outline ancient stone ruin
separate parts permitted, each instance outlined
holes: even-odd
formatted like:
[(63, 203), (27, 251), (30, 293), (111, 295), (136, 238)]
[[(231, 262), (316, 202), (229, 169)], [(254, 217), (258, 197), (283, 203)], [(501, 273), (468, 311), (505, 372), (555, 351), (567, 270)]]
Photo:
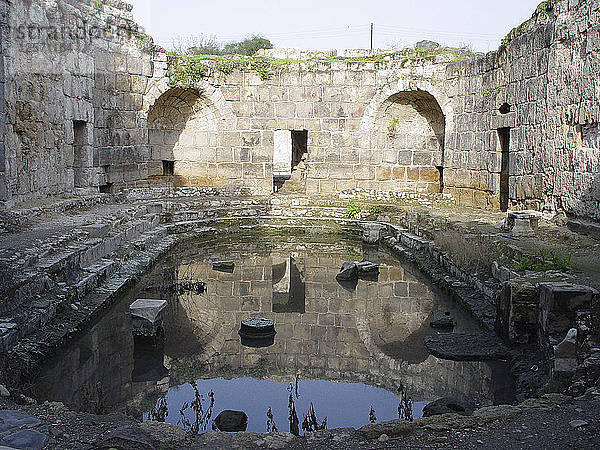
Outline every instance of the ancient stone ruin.
[[(358, 190), (450, 194), (460, 204), (494, 209), (531, 209), (560, 212), (586, 219), (600, 220), (598, 181), (598, 103), (594, 65), (598, 43), (594, 28), (597, 13), (592, 2), (544, 2), (521, 28), (511, 33), (497, 51), (469, 58), (459, 52), (435, 48), (402, 53), (270, 51), (258, 62), (245, 65), (230, 61), (181, 62), (158, 51), (137, 30), (129, 5), (121, 1), (103, 2), (3, 2), (2, 27), (2, 149), (0, 160), (1, 200), (4, 205), (49, 195), (102, 192), (118, 193), (124, 189), (165, 186), (204, 186), (241, 189), (250, 194), (272, 193), (274, 180), (297, 177), (292, 191), (309, 195)], [(277, 64), (277, 57), (291, 62)]]
[[(359, 259), (350, 251), (326, 306), (321, 304), (327, 290), (323, 277), (335, 284), (335, 274), (317, 260), (301, 259), (294, 251), (274, 257), (272, 266), (250, 281), (256, 269), (221, 252), (199, 279), (181, 273), (195, 265), (177, 262), (177, 272), (154, 284), (156, 295), (142, 301), (143, 314), (132, 306), (139, 336), (168, 335), (169, 300), (159, 300), (160, 285), (173, 288), (163, 295), (210, 295), (211, 300), (183, 302), (180, 308), (195, 330), (212, 329), (212, 341), (197, 354), (238, 358), (227, 350), (238, 343), (240, 320), (263, 317), (278, 330), (265, 345), (247, 345), (247, 352), (264, 351), (284, 339), (290, 350), (277, 361), (282, 365), (300, 354), (316, 373), (367, 379), (371, 374), (399, 383), (404, 366), (392, 348), (396, 342), (426, 344), (427, 352), (410, 356), (423, 365), (412, 369), (412, 389), (428, 392), (419, 382), (422, 373), (437, 370), (461, 388), (471, 380), (456, 373), (455, 361), (508, 360), (519, 401), (550, 391), (598, 401), (600, 381), (600, 271), (597, 256), (600, 221), (600, 0), (544, 0), (525, 23), (509, 32), (497, 50), (483, 55), (430, 43), (397, 51), (270, 49), (249, 57), (234, 55), (197, 58), (166, 53), (134, 23), (131, 5), (121, 0), (0, 0), (0, 384), (2, 395), (29, 399), (20, 389), (38, 374), (50, 356), (106, 315), (166, 253), (197, 238), (205, 244), (249, 230), (351, 235), (365, 246)], [(429, 311), (432, 293), (377, 261), (376, 245), (411, 263), (485, 329), (485, 333), (453, 332), (456, 323), (448, 311)], [(102, 363), (99, 348), (114, 337), (111, 329), (94, 329), (92, 339), (76, 352), (81, 364), (68, 370), (78, 378), (92, 379)], [(403, 422), (367, 426), (355, 443), (362, 446), (369, 439), (412, 434), (414, 427)], [(383, 297), (380, 303), (339, 315), (335, 308), (356, 293)], [(319, 333), (339, 339), (342, 348), (323, 356), (306, 343)], [(136, 362), (130, 367), (111, 366), (119, 385), (130, 385)], [(242, 300), (237, 316), (229, 316), (214, 305), (229, 302), (231, 295)], [(46, 443), (45, 426), (35, 417), (25, 416), (36, 428), (36, 439)], [(115, 322), (115, 334), (127, 327), (130, 311), (126, 308)], [(270, 295), (267, 315), (251, 302)], [(162, 378), (164, 350), (159, 342), (154, 349)], [(453, 361), (437, 368), (430, 355)], [(415, 428), (436, 429), (429, 417)], [(286, 315), (280, 324), (269, 313)], [(474, 408), (458, 406), (468, 417)], [(290, 317), (302, 315), (301, 326)], [(410, 298), (411, 306), (396, 306)]]

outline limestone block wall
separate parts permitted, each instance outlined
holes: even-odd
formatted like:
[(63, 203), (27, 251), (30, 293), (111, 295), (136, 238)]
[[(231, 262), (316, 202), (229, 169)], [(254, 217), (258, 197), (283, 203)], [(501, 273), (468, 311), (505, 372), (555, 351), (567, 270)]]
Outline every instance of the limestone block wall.
[[(134, 44), (137, 25), (132, 21), (131, 6), (121, 2), (100, 2), (89, 0), (74, 2), (62, 0), (43, 1), (39, 0), (11, 2), (4, 0), (2, 20), (6, 103), (5, 170), (10, 192), (18, 201), (40, 196), (72, 194), (76, 189), (82, 192), (97, 192), (100, 186), (115, 181), (121, 181), (126, 177), (117, 175), (125, 170), (130, 178), (147, 176), (144, 169), (147, 160), (145, 131), (136, 124), (137, 111), (141, 108), (141, 97), (146, 88), (144, 73), (151, 75), (150, 58), (143, 55)], [(106, 175), (108, 165), (112, 166), (110, 177)]]
[[(598, 29), (600, 5), (598, 1), (557, 1), (551, 10), (543, 7), (534, 13), (528, 33), (515, 38), (505, 47), (476, 59), (447, 65), (448, 92), (455, 113), (454, 128), (447, 133), (444, 175), (446, 189), (462, 203), (498, 209), (503, 199), (510, 208), (531, 208), (550, 211), (563, 210), (570, 214), (595, 220), (600, 220), (600, 153), (597, 138), (599, 103), (597, 68), (600, 63)], [(503, 162), (502, 147), (509, 147)]]
[(33, 0), (25, 2), (0, 1), (2, 9), (0, 96), (5, 96), (5, 129), (0, 142), (0, 201), (95, 191), (113, 192), (125, 186), (146, 186), (150, 183), (245, 188), (252, 194), (272, 193), (276, 132), (293, 140), (282, 145), (297, 165), (283, 188), (308, 195), (336, 193), (355, 189), (452, 194), (460, 204), (496, 209), (533, 209), (564, 212), (587, 219), (600, 220), (600, 127), (598, 65), (600, 0), (544, 2), (525, 26), (495, 52), (463, 61), (449, 55), (421, 59), (357, 61), (365, 52), (326, 53), (315, 59), (306, 54), (277, 51), (291, 60), (253, 69), (218, 71), (218, 61), (204, 61), (210, 70), (190, 86), (173, 87), (169, 80), (169, 63), (165, 54), (146, 55), (135, 46), (137, 26), (132, 20), (130, 4), (112, 1)]
[(0, 208), (8, 206), (11, 196), (7, 181), (6, 168), (6, 150), (5, 137), (6, 111), (5, 88), (4, 58), (6, 38), (5, 18), (7, 17), (7, 4), (3, 2), (0, 6), (1, 9), (0, 14)]
[[(206, 99), (228, 122), (218, 122), (209, 139), (202, 135), (174, 168), (183, 183), (210, 185), (236, 184), (268, 191), (272, 175), (276, 130), (308, 131), (308, 143), (303, 160), (305, 174), (292, 184), (294, 191), (309, 194), (329, 194), (351, 189), (450, 193), (462, 204), (494, 209), (531, 209), (559, 211), (594, 220), (600, 219), (598, 168), (600, 164), (598, 137), (598, 81), (595, 75), (598, 62), (598, 0), (568, 2), (564, 0), (541, 5), (521, 32), (511, 32), (511, 39), (497, 51), (465, 61), (453, 62), (442, 58), (414, 64), (396, 61), (359, 62), (317, 61), (273, 66), (273, 77), (261, 77), (258, 71), (237, 71), (225, 75), (215, 70), (195, 87), (198, 96)], [(166, 81), (161, 90), (146, 95), (149, 110), (160, 95), (169, 95)], [(176, 146), (190, 148), (191, 142), (184, 137)], [(161, 171), (159, 160), (153, 162), (156, 175)], [(166, 77), (166, 68), (154, 78)], [(175, 145), (163, 142), (171, 153)]]
[(294, 191), (309, 194), (325, 194), (355, 188), (420, 192), (441, 192), (440, 169), (442, 164), (446, 121), (442, 106), (448, 104), (443, 92), (444, 65), (427, 63), (404, 69), (398, 61), (376, 63), (329, 62), (288, 64), (278, 68), (271, 77), (261, 77), (258, 72), (234, 70), (228, 75), (216, 71), (190, 88), (171, 88), (166, 81), (167, 71), (158, 65), (151, 88), (146, 95), (144, 111), (148, 118), (151, 153), (150, 175), (166, 175), (162, 161), (173, 160), (175, 181), (185, 185), (243, 185), (257, 192), (272, 192), (275, 131), (282, 130), (308, 133), (304, 159), (306, 176)]

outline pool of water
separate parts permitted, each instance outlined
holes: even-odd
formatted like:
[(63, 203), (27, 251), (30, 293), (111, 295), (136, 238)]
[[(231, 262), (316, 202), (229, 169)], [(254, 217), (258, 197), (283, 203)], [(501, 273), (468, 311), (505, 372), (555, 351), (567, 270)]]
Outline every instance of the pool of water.
[[(270, 409), (273, 415), (275, 424), (279, 431), (289, 431), (289, 398), (291, 394), (300, 423), (308, 414), (311, 403), (319, 425), (325, 420), (328, 428), (355, 427), (359, 424), (367, 424), (371, 419), (371, 411), (377, 421), (386, 421), (398, 418), (398, 396), (384, 389), (360, 383), (335, 382), (324, 380), (301, 380), (291, 383), (247, 378), (197, 380), (194, 387), (189, 383), (169, 389), (165, 397), (168, 407), (165, 417), (165, 422), (181, 426), (184, 422), (192, 425), (196, 419), (196, 411), (192, 406), (185, 408), (184, 404), (194, 398), (196, 390), (202, 397), (202, 410), (205, 414), (210, 406), (209, 392), (213, 393), (214, 403), (211, 414), (206, 414), (206, 420), (198, 421), (197, 427), (200, 432), (211, 429), (211, 421), (218, 412), (226, 410), (243, 410), (248, 416), (246, 431), (265, 432), (267, 419), (266, 412)], [(427, 402), (412, 402), (413, 416), (420, 417)], [(144, 413), (144, 419), (152, 419), (152, 413)]]
[[(204, 420), (195, 427), (200, 432), (211, 428), (211, 421), (224, 409), (243, 411), (248, 415), (247, 431), (266, 432), (267, 411), (270, 407), (278, 430), (289, 431), (289, 398), (291, 393), (300, 423), (312, 403), (319, 422), (327, 416), (327, 428), (364, 425), (370, 421), (371, 408), (378, 421), (397, 418), (401, 387), (411, 399), (415, 419), (421, 415), (423, 406), (438, 398), (450, 396), (483, 405), (511, 402), (511, 383), (504, 363), (442, 361), (428, 354), (423, 337), (437, 332), (428, 325), (436, 311), (449, 311), (457, 322), (455, 332), (477, 331), (480, 327), (415, 269), (395, 259), (385, 250), (335, 235), (268, 236), (252, 233), (217, 239), (213, 236), (182, 244), (161, 261), (90, 330), (68, 344), (45, 368), (32, 394), (40, 400), (61, 401), (76, 409), (98, 412), (125, 411), (141, 419), (157, 414), (170, 423), (193, 427), (196, 415), (192, 404), (197, 394)], [(152, 345), (133, 339), (129, 305), (138, 298), (167, 299), (168, 305), (163, 313), (165, 337)], [(243, 345), (238, 333), (241, 321), (250, 317), (262, 317), (274, 320), (277, 334), (270, 346)], [(338, 283), (335, 277), (343, 261), (365, 259), (381, 264), (378, 279), (362, 279), (353, 285)], [(235, 261), (234, 272), (213, 270), (213, 261)], [(172, 288), (178, 285), (196, 286), (205, 282), (205, 291)], [(214, 405), (210, 408), (209, 393), (213, 393)]]

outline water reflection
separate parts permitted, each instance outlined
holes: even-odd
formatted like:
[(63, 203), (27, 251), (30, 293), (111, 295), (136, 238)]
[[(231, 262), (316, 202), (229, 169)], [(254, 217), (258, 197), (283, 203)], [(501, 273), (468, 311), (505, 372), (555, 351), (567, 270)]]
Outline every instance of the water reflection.
[(137, 339), (134, 342), (133, 365), (132, 377), (131, 381), (135, 383), (138, 382), (157, 382), (168, 376), (168, 370), (164, 365), (164, 342), (160, 341), (154, 345), (148, 343)]
[[(360, 261), (365, 255), (355, 242), (323, 238), (309, 243), (306, 237), (263, 240), (251, 236), (243, 242), (216, 241), (210, 236), (205, 242), (189, 243), (166, 258), (85, 335), (69, 344), (47, 367), (36, 386), (35, 397), (66, 402), (73, 408), (90, 409), (88, 402), (80, 398), (82, 386), (102, 385), (104, 402), (110, 410), (125, 410), (139, 417), (156, 406), (157, 400), (178, 385), (180, 392), (189, 380), (228, 378), (227, 384), (242, 376), (288, 384), (299, 374), (303, 380), (327, 380), (360, 383), (385, 388), (395, 399), (390, 406), (396, 418), (399, 400), (398, 387), (403, 386), (413, 400), (424, 402), (451, 396), (463, 401), (489, 404), (506, 401), (505, 394), (511, 395), (505, 367), (481, 362), (457, 362), (440, 360), (428, 354), (423, 343), (423, 337), (436, 332), (428, 326), (436, 310), (450, 311), (457, 322), (455, 332), (476, 331), (478, 327), (410, 266), (403, 267), (387, 253), (370, 247), (365, 248), (369, 260), (380, 264), (379, 280), (358, 280), (353, 290), (347, 290), (334, 280), (342, 262), (348, 259), (350, 247)], [(137, 298), (165, 299), (169, 303), (163, 314), (165, 333), (164, 345), (151, 350), (134, 345), (128, 306)], [(274, 320), (277, 333), (271, 346), (244, 346), (238, 334), (241, 321), (249, 317), (263, 317)], [(330, 402), (342, 412), (344, 399), (332, 400), (326, 388), (305, 401), (313, 403), (320, 419), (322, 404)], [(271, 406), (278, 428), (287, 421), (275, 412), (279, 400), (266, 405), (259, 413), (264, 432), (267, 408)], [(235, 261), (233, 272), (213, 270), (213, 261)], [(202, 283), (203, 289), (158, 289), (163, 286), (180, 285), (184, 283)], [(215, 413), (220, 413), (219, 399), (230, 387), (214, 388), (216, 400)], [(350, 425), (359, 426), (368, 422), (370, 404), (366, 404), (363, 423)], [(376, 408), (378, 420), (384, 419)], [(211, 389), (199, 388), (204, 394)]]
[(275, 313), (305, 313), (305, 293), (304, 270), (304, 261), (297, 259), (290, 255), (286, 258), (272, 257), (272, 264), (273, 306), (272, 311)]

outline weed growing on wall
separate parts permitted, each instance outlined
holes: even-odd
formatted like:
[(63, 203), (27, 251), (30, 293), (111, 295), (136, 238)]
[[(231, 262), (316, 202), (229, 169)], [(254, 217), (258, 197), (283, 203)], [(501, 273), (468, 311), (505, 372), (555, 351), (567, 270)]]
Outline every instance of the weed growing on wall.
[(165, 50), (155, 44), (153, 39), (150, 35), (143, 33), (138, 33), (136, 36), (136, 45), (142, 52), (151, 55), (158, 52)]
[(518, 26), (512, 29), (501, 41), (501, 46), (506, 47), (515, 39), (524, 34), (529, 32), (533, 26), (536, 22), (536, 16), (539, 16), (541, 14), (545, 14), (553, 10), (554, 6), (554, 2), (551, 0), (547, 0), (540, 3), (536, 9), (533, 16), (529, 19), (525, 21)]
[(383, 212), (383, 208), (381, 205), (377, 204), (370, 206), (368, 211), (370, 216), (376, 216), (382, 213)]
[[(345, 63), (349, 65), (361, 65), (369, 63), (375, 63), (382, 64), (391, 62), (398, 63), (402, 67), (411, 67), (436, 62), (439, 57), (445, 62), (462, 60), (472, 57), (473, 53), (469, 50), (446, 47), (438, 47), (431, 49), (409, 49), (360, 57), (336, 57), (316, 54), (312, 59), (278, 59), (262, 56), (248, 56), (239, 54), (229, 55), (184, 55), (172, 52), (168, 53), (169, 59), (169, 85), (172, 87), (189, 88), (196, 82), (211, 76), (228, 75), (235, 70), (258, 73), (263, 82), (271, 79), (275, 74), (277, 69), (297, 66), (298, 72), (319, 70), (322, 65), (330, 65), (334, 63)], [(148, 42), (141, 42), (145, 46), (149, 46)]]
[(356, 203), (354, 200), (350, 200), (347, 205), (346, 210), (346, 216), (351, 219), (355, 219), (359, 217), (362, 210), (362, 206), (361, 205)]

